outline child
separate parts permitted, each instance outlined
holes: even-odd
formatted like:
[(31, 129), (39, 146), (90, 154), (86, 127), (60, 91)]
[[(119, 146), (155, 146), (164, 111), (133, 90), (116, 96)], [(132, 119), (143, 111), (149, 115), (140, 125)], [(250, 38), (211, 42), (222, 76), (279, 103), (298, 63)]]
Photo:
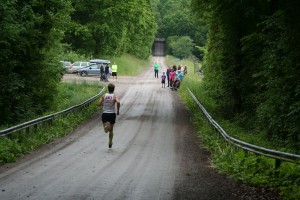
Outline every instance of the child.
[(162, 88), (165, 88), (165, 82), (166, 76), (164, 71), (163, 74), (161, 77)]

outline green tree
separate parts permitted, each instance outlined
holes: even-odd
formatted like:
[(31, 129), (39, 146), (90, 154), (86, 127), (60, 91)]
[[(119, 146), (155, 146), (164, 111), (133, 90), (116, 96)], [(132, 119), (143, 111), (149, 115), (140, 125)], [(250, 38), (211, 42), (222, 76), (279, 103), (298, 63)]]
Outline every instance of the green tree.
[(204, 66), (205, 70), (204, 83), (205, 87), (217, 104), (217, 113), (222, 114), (225, 118), (238, 120), (248, 128), (258, 128), (283, 144), (299, 146), (300, 140), (300, 103), (299, 92), (300, 84), (299, 80), (300, 50), (300, 24), (297, 18), (300, 7), (300, 2), (295, 0), (287, 1), (282, 0), (260, 1), (232, 1), (210, 0), (193, 0), (192, 5), (199, 18), (203, 19), (209, 28), (208, 40)]
[(195, 45), (194, 44), (192, 40), (189, 36), (181, 36), (183, 37), (171, 36), (173, 37), (168, 37), (168, 41), (169, 48), (172, 54), (173, 55), (177, 57), (182, 59), (184, 58), (188, 58), (192, 56), (192, 51)]
[(260, 71), (256, 75), (259, 79), (259, 81), (261, 94), (257, 100), (261, 102), (257, 106), (258, 119), (261, 127), (268, 123), (267, 131), (270, 136), (284, 142), (287, 145), (294, 145), (294, 147), (298, 148), (300, 144), (300, 89), (300, 81), (299, 77), (300, 73), (300, 24), (298, 18), (298, 14), (300, 7), (300, 2), (295, 0), (286, 2), (284, 1), (273, 2), (269, 5), (274, 12), (262, 22), (261, 34), (264, 40), (264, 50), (261, 56), (262, 61)]
[(52, 0), (46, 1), (35, 1), (31, 0), (17, 1), (7, 1), (0, 1), (0, 42), (1, 46), (0, 53), (0, 60), (1, 64), (0, 69), (0, 111), (1, 113), (0, 124), (16, 122), (42, 112), (46, 109), (55, 96), (56, 92), (56, 83), (60, 81), (62, 70), (61, 65), (54, 59), (58, 57), (54, 54), (55, 49), (61, 48), (59, 43), (63, 35), (64, 27), (67, 27), (69, 20), (68, 16), (71, 11), (71, 6), (69, 1)]
[(140, 57), (147, 57), (150, 52), (149, 50), (152, 44), (156, 30), (156, 25), (151, 8), (150, 2), (146, 0), (134, 0), (126, 1), (118, 0), (114, 1), (106, 0), (94, 0), (90, 1), (72, 0), (75, 11), (72, 15), (73, 26), (68, 32), (64, 42), (71, 44), (72, 49), (83, 54), (96, 56), (103, 55), (109, 55), (116, 56), (126, 52), (132, 53)]
[[(157, 5), (159, 14), (156, 14), (156, 19), (159, 26), (158, 31), (156, 37), (164, 38), (168, 41), (168, 37), (175, 36), (188, 36), (194, 41), (197, 46), (204, 46), (206, 41), (207, 28), (204, 23), (200, 20), (194, 17), (190, 7), (191, 0), (161, 0)], [(192, 53), (197, 57), (201, 59), (200, 52), (197, 48), (193, 48)]]

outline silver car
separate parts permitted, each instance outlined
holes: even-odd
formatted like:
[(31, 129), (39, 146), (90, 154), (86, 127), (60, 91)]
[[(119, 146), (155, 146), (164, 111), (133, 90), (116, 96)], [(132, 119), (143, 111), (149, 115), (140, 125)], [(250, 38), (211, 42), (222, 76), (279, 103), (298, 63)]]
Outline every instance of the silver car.
[(78, 62), (74, 62), (70, 68), (68, 69), (68, 73), (77, 73), (78, 69), (86, 67), (90, 65), (90, 63), (88, 62), (76, 61)]
[(78, 75), (85, 76), (101, 75), (100, 74), (100, 65), (96, 64), (92, 64), (87, 67), (78, 69)]

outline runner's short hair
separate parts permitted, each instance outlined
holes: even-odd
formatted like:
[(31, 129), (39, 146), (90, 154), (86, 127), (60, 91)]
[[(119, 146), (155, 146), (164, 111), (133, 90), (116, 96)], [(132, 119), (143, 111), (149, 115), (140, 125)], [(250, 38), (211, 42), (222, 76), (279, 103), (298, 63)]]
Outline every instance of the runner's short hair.
[(108, 86), (108, 91), (111, 93), (113, 93), (115, 88), (115, 85), (111, 83), (109, 83)]

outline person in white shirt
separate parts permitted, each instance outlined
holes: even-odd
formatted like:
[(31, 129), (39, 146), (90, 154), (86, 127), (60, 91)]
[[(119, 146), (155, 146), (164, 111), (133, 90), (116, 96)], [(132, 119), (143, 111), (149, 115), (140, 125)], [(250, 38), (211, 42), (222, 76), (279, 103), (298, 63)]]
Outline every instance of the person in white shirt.
[[(108, 142), (109, 148), (112, 148), (113, 130), (113, 129), (116, 119), (116, 114), (119, 115), (120, 105), (120, 99), (114, 93), (115, 85), (111, 83), (109, 83), (108, 86), (108, 93), (102, 96), (98, 103), (98, 106), (102, 106), (102, 121), (104, 126), (104, 130), (106, 133), (109, 132), (109, 144)], [(117, 105), (117, 114), (115, 111), (115, 105)]]

